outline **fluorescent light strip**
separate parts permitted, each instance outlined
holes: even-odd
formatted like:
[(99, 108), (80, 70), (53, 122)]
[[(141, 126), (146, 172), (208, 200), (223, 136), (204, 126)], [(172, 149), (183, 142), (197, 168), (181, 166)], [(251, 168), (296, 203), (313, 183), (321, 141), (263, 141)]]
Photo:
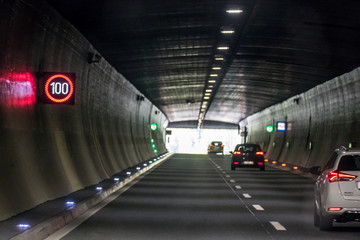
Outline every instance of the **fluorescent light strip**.
[(223, 34), (232, 34), (236, 31), (230, 30), (224, 30), (220, 32)]
[(217, 77), (219, 75), (217, 74), (210, 74), (210, 77)]
[(216, 57), (215, 60), (218, 61), (223, 61), (225, 59), (221, 57)]
[(243, 11), (244, 10), (236, 9), (230, 9), (225, 11), (228, 13), (233, 14), (242, 13)]
[(226, 46), (222, 46), (217, 48), (219, 50), (228, 50), (230, 48)]
[(221, 67), (213, 67), (212, 70), (221, 70)]
[(208, 83), (216, 83), (216, 80), (209, 80)]

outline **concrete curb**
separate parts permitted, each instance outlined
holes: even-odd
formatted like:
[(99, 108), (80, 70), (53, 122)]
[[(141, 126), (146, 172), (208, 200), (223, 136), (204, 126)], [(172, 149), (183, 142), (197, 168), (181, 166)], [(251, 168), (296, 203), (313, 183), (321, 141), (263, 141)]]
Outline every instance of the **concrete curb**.
[(46, 220), (9, 239), (12, 240), (40, 240), (46, 238), (74, 220), (87, 211), (91, 208), (98, 204), (111, 195), (130, 183), (138, 177), (147, 172), (161, 163), (174, 154), (171, 153), (147, 166), (139, 171), (108, 189), (103, 191), (95, 196), (78, 203), (74, 207), (69, 208), (57, 215)]

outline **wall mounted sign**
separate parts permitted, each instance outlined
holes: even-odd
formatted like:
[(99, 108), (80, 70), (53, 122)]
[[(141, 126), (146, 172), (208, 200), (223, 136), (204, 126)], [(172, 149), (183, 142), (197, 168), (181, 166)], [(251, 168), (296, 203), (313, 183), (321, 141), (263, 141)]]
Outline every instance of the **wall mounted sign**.
[(75, 73), (52, 73), (48, 72), (44, 74), (44, 80), (42, 86), (43, 93), (42, 96), (43, 103), (56, 104), (75, 104)]
[(150, 127), (152, 131), (153, 129), (153, 131), (157, 130), (157, 124), (155, 123), (151, 123)]
[(272, 125), (268, 125), (267, 124), (266, 131), (270, 133), (273, 132), (274, 129)]
[(279, 131), (286, 131), (286, 122), (282, 121), (280, 121), (276, 123), (276, 130)]

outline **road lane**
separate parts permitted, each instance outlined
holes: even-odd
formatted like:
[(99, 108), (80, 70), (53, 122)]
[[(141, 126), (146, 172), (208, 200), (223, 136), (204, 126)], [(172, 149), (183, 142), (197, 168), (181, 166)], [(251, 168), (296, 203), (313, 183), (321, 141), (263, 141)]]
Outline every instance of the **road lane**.
[(207, 155), (175, 155), (145, 176), (136, 184), (63, 238), (64, 239), (185, 239), (241, 239), (273, 239), (267, 229), (243, 203), (228, 185), (222, 174), (209, 159)]
[(129, 189), (62, 239), (192, 239), (327, 239), (358, 239), (360, 228), (346, 227), (337, 228), (332, 232), (322, 232), (313, 226), (313, 180), (294, 174), (274, 168), (269, 168), (265, 171), (260, 171), (256, 169), (238, 169), (234, 171), (230, 171), (230, 157), (219, 155), (192, 155), (180, 154), (170, 158), (141, 179)]
[[(230, 186), (239, 194), (243, 197), (246, 206), (260, 205), (265, 211), (255, 211), (256, 215), (266, 227), (269, 223), (273, 225), (274, 221), (280, 224), (287, 230), (277, 231), (275, 227), (273, 231), (269, 230), (274, 239), (359, 239), (360, 231), (360, 223), (346, 224), (341, 224), (335, 223), (335, 226), (341, 226), (330, 232), (322, 232), (313, 226), (313, 192), (314, 180), (312, 180), (296, 174), (274, 168), (268, 167), (264, 172), (257, 169), (236, 169), (236, 171), (231, 171), (230, 166), (230, 156), (223, 158), (219, 156), (210, 156), (210, 161), (224, 171), (223, 175), (229, 175), (236, 183), (229, 182)], [(241, 189), (236, 188), (241, 185)]]

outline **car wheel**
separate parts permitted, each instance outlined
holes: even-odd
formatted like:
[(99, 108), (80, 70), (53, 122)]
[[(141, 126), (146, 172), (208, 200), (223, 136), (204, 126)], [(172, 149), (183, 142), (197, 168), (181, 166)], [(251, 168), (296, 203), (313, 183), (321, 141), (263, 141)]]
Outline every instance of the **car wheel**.
[(333, 226), (333, 218), (331, 217), (325, 217), (321, 215), (319, 217), (319, 227), (321, 231), (331, 231), (333, 227), (332, 224)]
[(319, 227), (320, 219), (319, 215), (317, 211), (316, 205), (314, 202), (314, 225), (315, 227)]

